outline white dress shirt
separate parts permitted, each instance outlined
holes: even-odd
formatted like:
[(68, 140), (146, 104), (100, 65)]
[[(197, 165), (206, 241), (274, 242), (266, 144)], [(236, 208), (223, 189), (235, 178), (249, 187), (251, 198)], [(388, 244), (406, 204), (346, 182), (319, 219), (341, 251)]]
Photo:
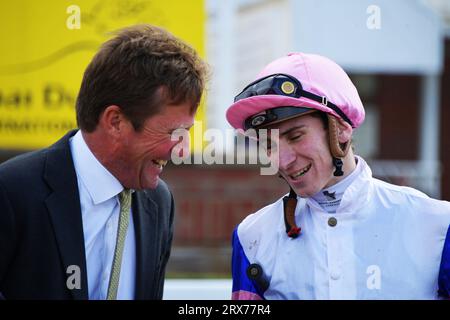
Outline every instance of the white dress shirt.
[[(80, 199), (87, 267), (88, 289), (88, 295), (91, 300), (102, 300), (106, 299), (116, 242), (120, 207), (118, 195), (124, 189), (120, 182), (98, 161), (85, 142), (80, 130), (69, 140), (77, 178)], [(135, 245), (135, 233), (132, 215), (131, 213), (124, 247), (118, 291), (117, 298), (123, 300), (134, 299), (135, 291), (136, 258)]]

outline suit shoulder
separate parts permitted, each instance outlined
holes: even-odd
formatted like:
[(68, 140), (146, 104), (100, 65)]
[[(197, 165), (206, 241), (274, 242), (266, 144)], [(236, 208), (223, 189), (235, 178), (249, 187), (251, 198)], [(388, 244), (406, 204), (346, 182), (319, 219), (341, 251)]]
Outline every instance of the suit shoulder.
[(158, 192), (164, 195), (169, 196), (171, 195), (171, 192), (169, 187), (165, 181), (159, 178), (158, 180), (158, 184), (156, 190)]
[(171, 191), (165, 181), (159, 178), (157, 187), (154, 189), (148, 189), (144, 190), (145, 195), (150, 198), (154, 201), (159, 204), (164, 203), (168, 203), (170, 204), (172, 200), (172, 195)]
[(46, 157), (47, 149), (41, 149), (41, 150), (25, 153), (10, 159), (1, 164), (0, 165), (0, 178), (4, 183), (8, 185), (11, 183), (22, 181), (27, 181), (35, 175), (41, 176), (43, 169)]

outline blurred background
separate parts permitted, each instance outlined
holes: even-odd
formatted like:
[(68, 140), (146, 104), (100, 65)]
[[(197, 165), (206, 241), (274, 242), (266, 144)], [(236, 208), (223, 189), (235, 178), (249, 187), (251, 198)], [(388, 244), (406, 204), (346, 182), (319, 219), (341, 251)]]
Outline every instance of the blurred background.
[[(211, 81), (197, 117), (201, 124), (200, 133), (212, 127), (232, 136), (223, 143), (223, 157), (235, 154), (234, 134), (225, 119), (225, 112), (235, 96), (268, 62), (289, 52), (298, 51), (321, 54), (334, 60), (348, 72), (357, 87), (366, 110), (366, 121), (355, 133), (356, 152), (368, 161), (376, 177), (395, 184), (412, 186), (436, 198), (450, 200), (450, 105), (450, 0), (179, 0), (97, 0), (49, 1), (18, 0), (0, 2), (0, 162), (22, 153), (50, 145), (71, 129), (76, 127), (74, 104), (84, 70), (100, 44), (110, 37), (109, 31), (137, 23), (148, 23), (164, 27), (196, 48), (211, 66)], [(162, 175), (173, 191), (177, 206), (174, 245), (167, 272), (166, 298), (228, 298), (230, 293), (231, 234), (236, 225), (247, 215), (279, 198), (289, 189), (277, 176), (261, 176), (258, 164), (189, 165), (168, 165)], [(205, 142), (200, 134), (193, 137), (193, 154), (201, 155)], [(197, 288), (197, 295), (192, 295), (193, 288)]]

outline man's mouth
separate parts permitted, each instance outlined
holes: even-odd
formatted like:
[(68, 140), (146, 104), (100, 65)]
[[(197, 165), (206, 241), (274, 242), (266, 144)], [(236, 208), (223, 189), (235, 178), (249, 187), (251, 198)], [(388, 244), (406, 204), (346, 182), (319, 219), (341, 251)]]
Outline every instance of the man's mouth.
[(312, 165), (313, 164), (309, 164), (309, 165), (298, 171), (291, 175), (289, 175), (290, 178), (294, 180), (306, 174), (310, 169)]
[(152, 160), (152, 161), (157, 167), (161, 169), (167, 164), (167, 160)]

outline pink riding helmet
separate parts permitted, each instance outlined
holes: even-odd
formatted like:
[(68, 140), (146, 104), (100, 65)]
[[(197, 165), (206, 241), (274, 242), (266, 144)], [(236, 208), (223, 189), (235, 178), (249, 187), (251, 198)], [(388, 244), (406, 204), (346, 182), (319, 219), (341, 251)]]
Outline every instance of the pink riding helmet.
[(258, 74), (257, 79), (261, 79), (276, 74), (284, 74), (293, 77), (299, 81), (303, 90), (314, 94), (321, 98), (321, 102), (302, 96), (298, 98), (286, 95), (272, 94), (255, 95), (237, 101), (228, 108), (226, 115), (228, 121), (235, 129), (245, 129), (244, 123), (246, 119), (270, 109), (283, 106), (298, 107), (314, 109), (328, 113), (340, 118), (344, 118), (326, 104), (330, 102), (338, 107), (342, 112), (351, 122), (352, 127), (356, 128), (360, 126), (364, 120), (365, 116), (365, 112), (357, 90), (344, 70), (334, 62), (329, 59), (319, 55), (302, 53), (291, 53), (286, 56), (278, 59), (270, 63)]

